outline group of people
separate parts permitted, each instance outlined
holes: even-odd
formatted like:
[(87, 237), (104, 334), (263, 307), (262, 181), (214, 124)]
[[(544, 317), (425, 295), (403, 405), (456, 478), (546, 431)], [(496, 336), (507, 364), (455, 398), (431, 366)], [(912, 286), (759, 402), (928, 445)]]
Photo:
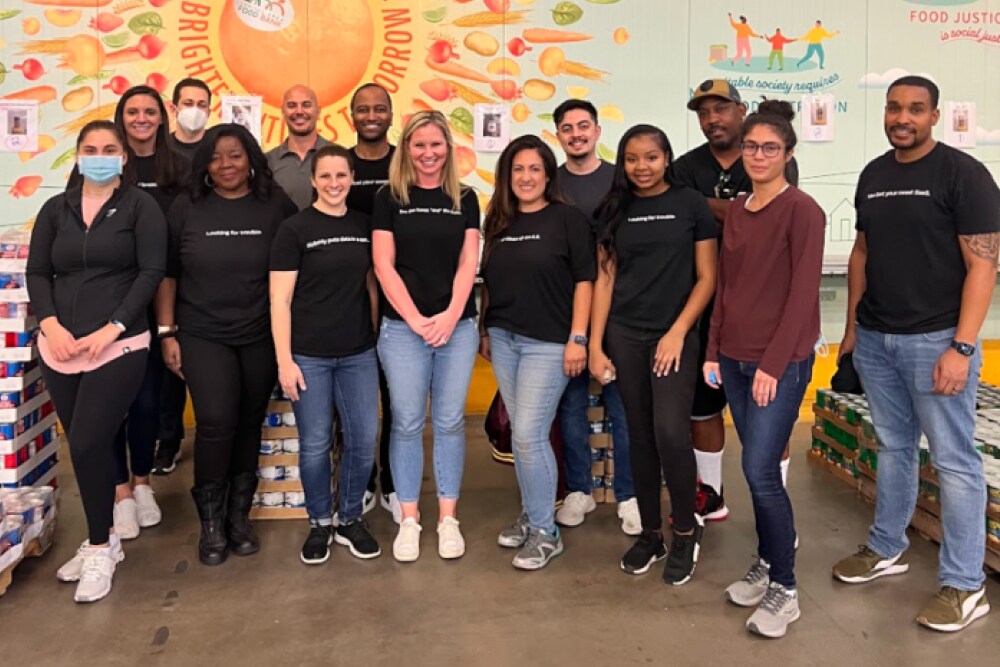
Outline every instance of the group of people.
[[(375, 483), (399, 527), (391, 549), (395, 560), (411, 563), (420, 557), (424, 427), (430, 405), (439, 557), (452, 560), (466, 553), (457, 510), (465, 459), (465, 404), (477, 352), (490, 361), (510, 417), (521, 512), (497, 537), (520, 570), (540, 570), (564, 550), (560, 526), (577, 526), (592, 509), (587, 436), (587, 378), (597, 378), (614, 425), (617, 508), (624, 532), (637, 538), (621, 559), (621, 570), (639, 576), (664, 559), (663, 581), (681, 586), (694, 576), (705, 522), (727, 518), (722, 482), (723, 410), (729, 403), (756, 518), (758, 553), (745, 577), (725, 589), (731, 603), (754, 608), (746, 627), (766, 637), (780, 637), (800, 615), (794, 570), (797, 536), (786, 481), (787, 447), (811, 374), (820, 329), (819, 296), (826, 215), (796, 184), (794, 109), (786, 102), (767, 100), (750, 116), (737, 90), (724, 80), (706, 80), (688, 101), (708, 142), (675, 159), (667, 134), (653, 125), (636, 125), (622, 134), (614, 165), (598, 159), (599, 118), (591, 102), (567, 99), (552, 114), (565, 163), (536, 135), (518, 136), (502, 151), (481, 232), (478, 196), (460, 182), (448, 118), (438, 111), (418, 111), (405, 121), (397, 147), (387, 141), (394, 110), (388, 91), (374, 83), (361, 86), (350, 101), (358, 145), (349, 150), (318, 137), (316, 94), (302, 85), (287, 90), (282, 107), (289, 138), (266, 155), (243, 126), (223, 123), (205, 131), (211, 91), (187, 79), (175, 89), (177, 132), (171, 136), (161, 98), (142, 87), (124, 93), (114, 121), (92, 121), (78, 136), (77, 179), (41, 208), (32, 237), (27, 285), (43, 331), (39, 341), (43, 372), (66, 432), (88, 523), (88, 539), (57, 576), (77, 583), (76, 600), (92, 602), (108, 594), (124, 540), (118, 500), (133, 499), (140, 526), (156, 523), (146, 461), (164, 374), (190, 390), (196, 421), (193, 497), (202, 523), (198, 557), (209, 566), (260, 550), (249, 515), (255, 488), (261, 424), (276, 381), (291, 400), (300, 434), (300, 465), (309, 523), (301, 561), (322, 564), (336, 541), (360, 559), (382, 553), (362, 516), (376, 503)], [(945, 531), (940, 593), (918, 619), (936, 630), (958, 630), (988, 611), (981, 568), (983, 524), (969, 508), (985, 504), (982, 472), (975, 469), (971, 421), (980, 358), (976, 339), (988, 307), (1000, 243), (1000, 196), (988, 170), (968, 156), (932, 140), (939, 92), (927, 79), (906, 76), (889, 87), (884, 125), (893, 150), (869, 164), (858, 183), (858, 241), (850, 264), (851, 309), (842, 351), (853, 351), (881, 439), (879, 505), (869, 544), (834, 567), (834, 576), (851, 584), (905, 571), (905, 530), (916, 496), (916, 449), (921, 429), (928, 434), (941, 481)], [(565, 439), (568, 494), (557, 511), (558, 467), (548, 437), (557, 418)], [(343, 438), (336, 508), (331, 488), (333, 438)], [(669, 538), (665, 537), (660, 497), (664, 481), (670, 494)], [(381, 474), (374, 462), (382, 395)], [(478, 311), (473, 289), (478, 267), (484, 282)], [(127, 440), (135, 477), (130, 484), (124, 461)]]

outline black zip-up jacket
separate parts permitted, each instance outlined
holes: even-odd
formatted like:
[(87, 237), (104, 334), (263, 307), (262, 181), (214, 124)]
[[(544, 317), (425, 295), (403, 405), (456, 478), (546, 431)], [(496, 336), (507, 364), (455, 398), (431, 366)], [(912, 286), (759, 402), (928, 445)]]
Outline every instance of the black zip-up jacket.
[(89, 229), (84, 223), (82, 213), (82, 190), (79, 185), (49, 199), (38, 214), (32, 234), (26, 276), (30, 300), (39, 322), (53, 315), (76, 338), (87, 336), (112, 321), (120, 321), (127, 327), (121, 338), (141, 334), (149, 329), (146, 311), (165, 273), (167, 240), (167, 225), (163, 214), (153, 197), (134, 186), (123, 183), (98, 212)]

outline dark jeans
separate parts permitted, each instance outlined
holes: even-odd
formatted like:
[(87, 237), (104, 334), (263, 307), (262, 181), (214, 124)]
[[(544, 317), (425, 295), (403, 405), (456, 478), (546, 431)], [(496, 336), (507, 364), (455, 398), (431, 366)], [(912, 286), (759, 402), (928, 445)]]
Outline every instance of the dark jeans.
[(770, 579), (786, 587), (794, 587), (795, 533), (793, 512), (789, 497), (782, 482), (780, 467), (782, 455), (798, 417), (804, 394), (811, 380), (814, 357), (789, 364), (783, 376), (779, 378), (775, 399), (765, 407), (759, 407), (752, 397), (752, 386), (759, 363), (737, 361), (720, 355), (721, 376), (736, 429), (742, 444), (742, 467), (751, 492), (758, 538), (758, 555), (770, 565)]
[[(582, 492), (590, 496), (593, 487), (591, 473), (591, 453), (589, 443), (589, 422), (587, 416), (590, 374), (585, 372), (575, 378), (571, 378), (562, 396), (558, 409), (558, 417), (564, 444), (566, 482), (567, 492)], [(613, 424), (614, 490), (616, 502), (622, 502), (635, 497), (635, 493), (630, 460), (630, 444), (625, 411), (617, 383), (611, 383), (603, 387), (602, 394), (606, 416)]]
[(163, 376), (166, 371), (157, 341), (154, 338), (147, 356), (146, 370), (141, 385), (124, 421), (119, 428), (114, 441), (114, 449), (116, 469), (116, 484), (127, 484), (130, 480), (130, 473), (137, 477), (145, 477), (149, 475), (153, 466), (157, 435), (157, 423), (160, 412), (160, 399)]
[(378, 464), (373, 463), (367, 489), (374, 492), (376, 484), (377, 477), (381, 494), (392, 494), (395, 490), (391, 474), (391, 468), (389, 450), (392, 422), (391, 403), (388, 386), (385, 374), (379, 362), (378, 367), (379, 394), (381, 409), (381, 425), (379, 439), (379, 449)]
[(56, 372), (42, 362), (41, 369), (66, 436), (88, 525), (88, 538), (93, 545), (107, 543), (113, 522), (113, 511), (115, 492), (115, 460), (113, 450), (114, 437), (137, 393), (146, 368), (147, 350), (127, 353), (91, 372), (69, 375)]
[(635, 329), (610, 321), (607, 328), (606, 339), (607, 351), (617, 370), (618, 384), (626, 412), (630, 442), (632, 471), (643, 530), (659, 530), (662, 526), (661, 497), (661, 473), (669, 489), (674, 531), (685, 533), (694, 529), (697, 471), (690, 431), (690, 417), (694, 396), (699, 344), (697, 331), (691, 330), (685, 338), (679, 370), (657, 378), (652, 371), (656, 348), (663, 332)]
[(178, 337), (181, 350), (182, 368), (190, 390), (196, 418), (194, 482), (196, 487), (211, 483), (224, 483), (236, 473), (256, 473), (261, 435), (261, 427), (272, 391), (277, 379), (277, 365), (271, 337), (244, 345), (232, 345), (211, 341), (182, 332)]
[(168, 440), (183, 441), (185, 434), (184, 415), (187, 398), (187, 388), (184, 380), (172, 372), (165, 370), (163, 374), (160, 401), (158, 440)]

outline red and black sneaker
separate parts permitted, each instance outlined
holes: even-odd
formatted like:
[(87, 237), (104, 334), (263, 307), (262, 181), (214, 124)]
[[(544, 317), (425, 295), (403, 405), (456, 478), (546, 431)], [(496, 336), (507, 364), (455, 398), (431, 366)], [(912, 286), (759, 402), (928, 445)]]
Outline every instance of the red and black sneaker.
[(730, 513), (725, 503), (723, 493), (718, 493), (709, 485), (699, 482), (696, 494), (696, 513), (702, 517), (705, 521), (721, 521), (726, 519)]

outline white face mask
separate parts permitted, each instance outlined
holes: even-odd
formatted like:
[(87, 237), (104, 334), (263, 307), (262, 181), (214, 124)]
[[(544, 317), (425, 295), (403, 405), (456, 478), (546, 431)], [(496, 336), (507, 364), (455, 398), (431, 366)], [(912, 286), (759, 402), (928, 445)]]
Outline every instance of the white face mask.
[(207, 124), (208, 118), (208, 113), (197, 107), (185, 107), (177, 112), (176, 119), (179, 126), (187, 132), (193, 134), (199, 132), (204, 129)]

